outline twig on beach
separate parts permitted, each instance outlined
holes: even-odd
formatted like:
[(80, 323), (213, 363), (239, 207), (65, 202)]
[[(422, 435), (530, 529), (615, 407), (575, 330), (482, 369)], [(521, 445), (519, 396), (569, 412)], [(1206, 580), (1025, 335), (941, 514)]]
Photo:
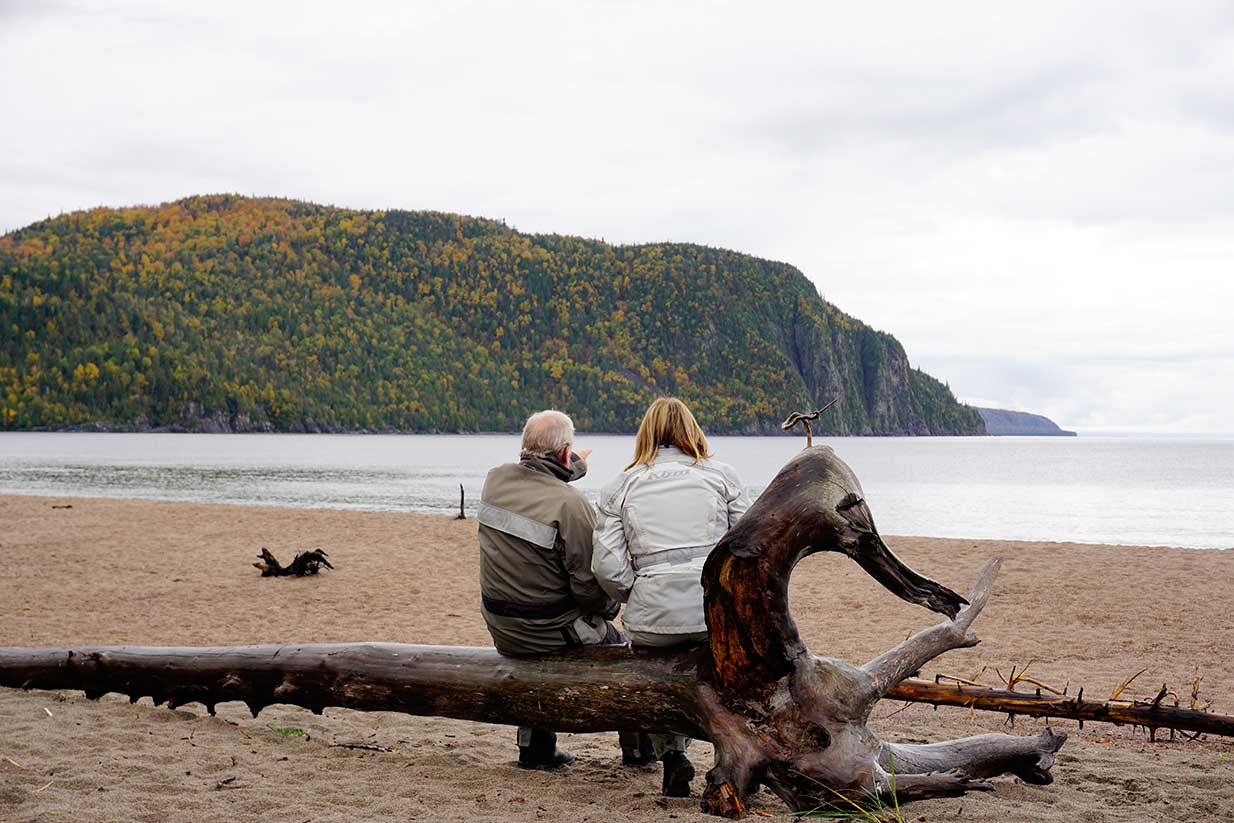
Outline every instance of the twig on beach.
[(1198, 673), (1198, 667), (1195, 671), (1195, 676), (1192, 685), (1190, 700), (1190, 709), (1195, 710), (1208, 711), (1212, 706), (1212, 702), (1208, 701), (1203, 707), (1198, 707), (1199, 698), (1200, 684), (1204, 677)]
[(193, 738), (195, 735), (196, 731), (193, 731), (188, 737), (184, 738), (191, 746), (214, 751), (220, 751), (225, 749), (227, 747), (221, 746), (212, 746), (195, 742)]
[(882, 716), (880, 719), (885, 720), (892, 718), (907, 710), (915, 704), (911, 702), (906, 701), (902, 706), (887, 715)]
[(950, 682), (977, 687), (984, 687), (984, 684), (976, 681), (976, 679), (969, 679), (956, 676), (940, 673), (935, 675), (935, 682), (940, 684), (945, 681)]
[(54, 780), (51, 780), (38, 789), (34, 790), (31, 794), (38, 794), (50, 787), (54, 782)]
[(1159, 706), (1164, 698), (1168, 696), (1173, 696), (1175, 699), (1175, 706), (1177, 707), (1178, 703), (1178, 699), (1177, 695), (1170, 691), (1165, 683), (1163, 683), (1157, 695), (1151, 702), (1151, 706), (1155, 708)]
[(1147, 667), (1124, 680), (1117, 686), (1108, 699), (1108, 701), (1113, 701), (1117, 700), (1130, 684), (1146, 671)]
[(13, 766), (23, 771), (31, 771), (28, 767), (24, 766), (16, 761), (10, 757), (6, 756), (2, 758)]
[(465, 520), (466, 518), (464, 507), (465, 497), (464, 488), (461, 482), (459, 485), (460, 496), (459, 503), (459, 514), (453, 519), (460, 520)]
[[(1017, 671), (1017, 666), (1013, 665), (1008, 676), (1004, 677), (998, 668), (984, 667), (982, 673), (992, 669), (1008, 689), (1015, 692), (1015, 686), (1020, 683), (1026, 683), (1037, 687), (1038, 693), (1042, 690), (1061, 696), (1066, 695), (1066, 688), (1061, 690), (1037, 679), (1026, 675), (1027, 670), (1033, 663), (1037, 662), (1035, 658)], [(967, 685), (982, 685), (974, 682), (967, 682)]]
[(339, 748), (380, 752), (387, 753), (391, 753), (395, 751), (393, 748), (384, 746), (378, 744), (360, 743), (334, 743), (329, 745), (330, 748)]

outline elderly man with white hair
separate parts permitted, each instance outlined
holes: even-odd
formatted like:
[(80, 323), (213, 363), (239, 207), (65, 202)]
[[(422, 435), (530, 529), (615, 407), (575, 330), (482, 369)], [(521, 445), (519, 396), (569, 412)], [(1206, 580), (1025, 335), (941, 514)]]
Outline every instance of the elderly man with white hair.
[[(520, 461), (492, 468), (484, 483), (479, 512), (479, 531), (482, 614), (498, 652), (514, 657), (541, 654), (572, 646), (621, 642), (625, 640), (608, 620), (616, 616), (620, 603), (606, 594), (592, 572), (592, 537), (596, 519), (591, 505), (581, 492), (567, 484), (585, 475), (587, 450), (577, 454), (573, 449), (574, 425), (570, 418), (558, 410), (545, 410), (532, 415), (523, 428)], [(556, 749), (556, 735), (548, 730), (519, 728), (520, 767), (550, 769), (570, 763), (574, 756)], [(623, 762), (638, 765), (654, 759), (646, 736), (622, 735)]]

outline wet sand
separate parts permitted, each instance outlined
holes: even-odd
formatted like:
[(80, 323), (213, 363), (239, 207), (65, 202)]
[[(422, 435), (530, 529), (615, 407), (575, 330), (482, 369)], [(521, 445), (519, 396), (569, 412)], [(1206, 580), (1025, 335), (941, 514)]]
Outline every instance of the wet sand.
[[(619, 821), (714, 820), (697, 812), (697, 799), (660, 800), (658, 770), (621, 768), (614, 735), (563, 735), (562, 744), (579, 758), (561, 774), (528, 773), (514, 767), (513, 728), (495, 725), (328, 708), (323, 717), (293, 707), (271, 706), (253, 720), (242, 704), (222, 704), (213, 719), (195, 704), (174, 711), (112, 695), (93, 703), (79, 693), (0, 691), (0, 822), (123, 821), (339, 823), (343, 821), (470, 820)], [(0, 645), (134, 644), (189, 645), (361, 640), (488, 645), (478, 606), (476, 523), (436, 516), (0, 495)], [(1126, 694), (1148, 698), (1165, 682), (1186, 698), (1198, 671), (1202, 696), (1219, 711), (1234, 714), (1234, 552), (902, 537), (887, 540), (912, 566), (964, 592), (987, 557), (1008, 558), (992, 599), (975, 626), (983, 644), (944, 656), (925, 671), (980, 678), (992, 685), (1014, 665), (1047, 682), (1105, 697), (1126, 677), (1146, 668)], [(1150, 742), (1142, 730), (1054, 721), (1072, 736), (1054, 769), (1056, 783), (1041, 788), (1000, 777), (993, 792), (905, 807), (904, 820), (1014, 821), (1226, 821), (1234, 819), (1234, 741)], [(811, 650), (861, 663), (935, 620), (930, 613), (893, 598), (842, 557), (823, 554), (806, 560), (794, 575), (790, 600), (800, 629)], [(876, 710), (875, 727), (890, 739), (921, 742), (1007, 728), (1004, 717), (886, 702)], [(262, 579), (250, 563), (263, 545), (285, 560), (300, 548), (325, 548), (338, 570), (311, 579)], [(754, 797), (752, 807), (780, 816), (786, 808), (766, 791)], [(710, 746), (699, 743), (690, 750), (700, 775), (710, 766)], [(1045, 722), (1019, 718), (1015, 733), (1039, 732)], [(347, 743), (375, 744), (392, 752), (337, 747)]]

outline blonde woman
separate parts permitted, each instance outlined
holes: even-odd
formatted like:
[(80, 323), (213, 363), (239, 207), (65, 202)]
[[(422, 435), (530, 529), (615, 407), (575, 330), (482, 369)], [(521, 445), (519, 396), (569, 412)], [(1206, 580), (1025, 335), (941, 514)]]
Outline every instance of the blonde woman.
[[(750, 506), (750, 498), (733, 467), (711, 459), (707, 439), (688, 407), (677, 398), (659, 398), (648, 407), (637, 433), (634, 458), (624, 471), (601, 491), (598, 518), (593, 539), (592, 571), (603, 589), (626, 604), (623, 620), (627, 635), (635, 646), (668, 646), (706, 641), (701, 572), (707, 555), (723, 535)], [(663, 792), (670, 796), (688, 796), (694, 771), (685, 753), (687, 738), (657, 734), (654, 738), (664, 764)]]

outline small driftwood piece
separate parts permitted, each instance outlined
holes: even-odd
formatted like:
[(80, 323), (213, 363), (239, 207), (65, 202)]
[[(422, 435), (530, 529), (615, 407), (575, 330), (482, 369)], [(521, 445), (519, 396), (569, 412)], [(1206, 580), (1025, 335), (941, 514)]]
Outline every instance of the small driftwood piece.
[(838, 402), (839, 396), (823, 406), (808, 413), (793, 412), (781, 425), (782, 430), (790, 431), (797, 423), (801, 423), (807, 438), (807, 448), (812, 448), (812, 434), (811, 423), (817, 420), (822, 413)]
[(377, 752), (386, 753), (392, 753), (395, 751), (393, 748), (377, 744), (358, 742), (356, 743), (333, 743), (328, 746), (331, 748), (336, 748)]
[(461, 482), (459, 485), (460, 496), (459, 501), (459, 514), (453, 519), (458, 520), (465, 520), (466, 518), (464, 505), (465, 503), (465, 494), (463, 485)]
[[(839, 797), (895, 797), (898, 802), (990, 789), (984, 779), (1010, 773), (1032, 783), (1045, 783), (1066, 733), (1047, 730), (1029, 738), (994, 733), (922, 746), (882, 742), (866, 724), (874, 706), (937, 655), (978, 643), (970, 627), (984, 606), (1000, 563), (993, 561), (982, 570), (968, 599), (912, 570), (893, 554), (877, 532), (857, 477), (828, 447), (813, 447), (793, 458), (709, 555), (702, 575), (709, 642), (693, 647), (635, 650), (622, 646), (580, 648), (532, 658), (503, 658), (492, 649), (367, 643), (195, 648), (116, 647), (58, 648), (0, 648), (0, 686), (84, 690), (91, 699), (113, 691), (175, 705), (243, 700), (254, 713), (274, 703), (299, 705), (319, 713), (329, 706), (445, 717), (582, 732), (651, 730), (678, 733), (713, 742), (716, 755), (701, 802), (706, 812), (732, 818), (744, 816), (750, 793), (765, 785), (797, 811), (840, 805)], [(946, 615), (947, 619), (861, 666), (811, 653), (802, 642), (788, 607), (789, 574), (800, 559), (823, 550), (846, 554), (896, 596)]]
[(318, 574), (322, 566), (330, 569), (334, 568), (328, 560), (328, 556), (322, 549), (314, 549), (309, 551), (297, 553), (291, 563), (285, 567), (272, 555), (267, 548), (263, 547), (259, 556), (261, 559), (252, 565), (261, 571), (261, 577), (294, 576), (298, 577)]

